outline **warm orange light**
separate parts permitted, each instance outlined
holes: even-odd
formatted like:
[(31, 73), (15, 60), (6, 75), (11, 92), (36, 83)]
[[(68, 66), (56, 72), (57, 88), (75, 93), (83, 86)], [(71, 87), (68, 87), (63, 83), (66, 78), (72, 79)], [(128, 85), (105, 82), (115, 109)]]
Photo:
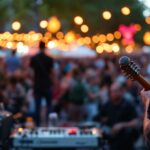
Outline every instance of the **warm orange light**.
[(73, 31), (69, 31), (65, 36), (65, 40), (67, 43), (71, 43), (71, 42), (75, 41), (76, 37), (74, 32)]
[(150, 45), (150, 32), (145, 32), (144, 36), (143, 37), (144, 43), (148, 45)]
[(120, 51), (120, 47), (117, 43), (113, 43), (112, 46), (112, 48), (113, 52), (118, 53)]
[(111, 47), (108, 43), (103, 43), (102, 45), (105, 51), (108, 52), (112, 52)]
[(136, 31), (140, 31), (142, 27), (141, 26), (140, 24), (136, 24), (134, 25), (136, 30)]
[(121, 8), (121, 11), (123, 15), (129, 15), (130, 13), (130, 9), (128, 7), (125, 7)]
[(100, 42), (104, 43), (105, 41), (106, 43), (106, 36), (103, 34), (102, 33), (99, 37)]
[(39, 35), (38, 33), (34, 33), (36, 34), (31, 35), (31, 39), (34, 41), (38, 41), (42, 39), (41, 35), (42, 36), (39, 32)]
[(52, 35), (50, 32), (46, 32), (44, 36), (45, 38), (50, 39), (51, 39)]
[(103, 53), (104, 49), (103, 50), (103, 46), (100, 45), (96, 47), (96, 52), (100, 54)]
[(23, 128), (18, 128), (18, 132), (23, 132)]
[(121, 33), (119, 31), (115, 31), (117, 32), (114, 32), (114, 36), (116, 39), (120, 39), (121, 37)]
[(150, 24), (150, 16), (145, 18), (145, 22), (148, 24)]
[(47, 30), (53, 33), (56, 33), (61, 27), (61, 22), (59, 21), (57, 17), (53, 16), (53, 18), (52, 16), (48, 22)]
[(98, 43), (99, 41), (99, 37), (96, 35), (92, 37), (92, 41), (95, 43)]
[(125, 48), (125, 49), (127, 53), (132, 53), (133, 51), (133, 47), (130, 45)]
[(84, 43), (88, 45), (91, 44), (91, 38), (89, 37), (85, 37), (84, 39)]
[(58, 32), (56, 35), (57, 39), (63, 39), (64, 37), (64, 33), (62, 32)]
[(13, 43), (11, 42), (7, 42), (6, 47), (10, 49), (14, 48), (13, 47)]
[(80, 45), (83, 45), (84, 43), (84, 38), (80, 38), (77, 40)]
[(81, 26), (81, 30), (83, 33), (87, 33), (89, 31), (89, 27), (87, 25), (83, 25)]
[(83, 18), (80, 16), (76, 16), (74, 19), (74, 21), (77, 25), (81, 25), (83, 22)]
[(114, 35), (110, 33), (108, 33), (106, 37), (108, 41), (113, 41), (114, 39)]
[(40, 27), (44, 29), (45, 28), (47, 28), (48, 24), (49, 23), (45, 20), (42, 20), (40, 23)]
[(111, 12), (109, 11), (104, 11), (102, 14), (103, 18), (106, 20), (110, 20), (112, 16)]
[(16, 31), (18, 31), (21, 27), (21, 23), (17, 21), (16, 21), (12, 23), (12, 29)]

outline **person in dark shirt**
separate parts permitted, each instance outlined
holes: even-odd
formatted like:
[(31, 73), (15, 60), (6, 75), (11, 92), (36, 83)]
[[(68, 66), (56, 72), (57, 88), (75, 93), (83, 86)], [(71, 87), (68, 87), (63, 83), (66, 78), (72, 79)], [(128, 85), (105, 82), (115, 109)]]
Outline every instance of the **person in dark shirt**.
[(34, 74), (34, 94), (36, 106), (36, 113), (35, 111), (36, 119), (36, 124), (39, 125), (40, 123), (41, 103), (43, 97), (44, 99), (45, 97), (47, 104), (47, 114), (48, 114), (50, 110), (51, 94), (51, 89), (52, 79), (50, 77), (52, 72), (53, 66), (53, 59), (49, 57), (45, 54), (45, 44), (44, 42), (40, 42), (39, 46), (40, 50), (40, 52), (31, 59), (31, 63), (30, 63), (32, 70), (33, 68)]
[(144, 106), (144, 111), (145, 109), (144, 114), (143, 127), (144, 137), (146, 141), (146, 143), (149, 149), (150, 147), (150, 90), (147, 91), (143, 89), (141, 92), (141, 95)]
[(137, 117), (135, 109), (132, 105), (132, 104), (122, 98), (123, 92), (121, 85), (120, 85), (117, 83), (113, 83), (110, 89), (110, 99), (102, 108), (100, 114), (100, 120), (102, 124), (103, 125), (108, 127), (107, 129), (109, 129), (109, 135), (107, 130), (107, 138), (109, 139), (111, 150), (133, 150), (133, 145), (134, 141), (132, 131), (137, 128), (138, 122)]

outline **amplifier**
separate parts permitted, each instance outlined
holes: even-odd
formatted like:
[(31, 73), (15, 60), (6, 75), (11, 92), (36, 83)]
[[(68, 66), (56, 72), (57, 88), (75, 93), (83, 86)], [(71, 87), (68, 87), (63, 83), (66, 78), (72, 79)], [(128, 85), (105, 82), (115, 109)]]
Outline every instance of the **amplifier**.
[(19, 128), (18, 131), (13, 134), (12, 134), (11, 138), (12, 142), (12, 150), (35, 150), (33, 149), (40, 150), (47, 150), (45, 149), (52, 150), (68, 150), (66, 149), (75, 150), (97, 150), (101, 145), (101, 139), (102, 137), (98, 129), (95, 128), (91, 129), (68, 128), (41, 128), (29, 129), (25, 129)]

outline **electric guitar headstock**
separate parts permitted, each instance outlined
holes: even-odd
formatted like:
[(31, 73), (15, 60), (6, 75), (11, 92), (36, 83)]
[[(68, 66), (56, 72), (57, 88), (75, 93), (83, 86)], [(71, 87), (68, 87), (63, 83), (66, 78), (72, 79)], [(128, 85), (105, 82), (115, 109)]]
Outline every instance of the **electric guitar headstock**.
[(145, 89), (146, 90), (150, 90), (150, 86), (149, 82), (145, 80), (143, 76), (140, 74), (140, 70), (139, 66), (128, 57), (126, 56), (122, 56), (124, 57), (121, 57), (119, 61), (120, 67), (124, 75), (129, 79), (138, 81)]
[(139, 67), (136, 63), (131, 60), (130, 59), (130, 58), (126, 56), (122, 56), (124, 57), (121, 57), (119, 61), (120, 67), (123, 73), (128, 79), (135, 80), (137, 79), (137, 75), (138, 77), (140, 73), (140, 68)]

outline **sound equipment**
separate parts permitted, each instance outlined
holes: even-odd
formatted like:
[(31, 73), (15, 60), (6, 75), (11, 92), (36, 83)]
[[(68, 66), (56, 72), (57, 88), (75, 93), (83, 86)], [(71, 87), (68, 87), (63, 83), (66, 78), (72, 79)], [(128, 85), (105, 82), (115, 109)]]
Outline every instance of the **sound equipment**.
[(99, 148), (100, 146), (101, 139), (102, 137), (98, 129), (94, 128), (95, 129), (89, 129), (69, 128), (41, 128), (29, 129), (25, 129), (19, 128), (17, 132), (13, 133), (11, 137), (12, 143), (12, 149), (15, 150), (29, 150), (40, 149), (44, 150), (46, 149), (53, 150), (58, 149), (65, 150), (69, 149), (71, 150), (75, 149), (80, 150), (95, 150)]
[(146, 90), (150, 90), (150, 83), (146, 80), (144, 78), (140, 73), (140, 69), (136, 63), (131, 60), (130, 59), (129, 57), (125, 56), (124, 56), (120, 58), (119, 63), (123, 73), (128, 79), (135, 80), (139, 82), (144, 88)]

